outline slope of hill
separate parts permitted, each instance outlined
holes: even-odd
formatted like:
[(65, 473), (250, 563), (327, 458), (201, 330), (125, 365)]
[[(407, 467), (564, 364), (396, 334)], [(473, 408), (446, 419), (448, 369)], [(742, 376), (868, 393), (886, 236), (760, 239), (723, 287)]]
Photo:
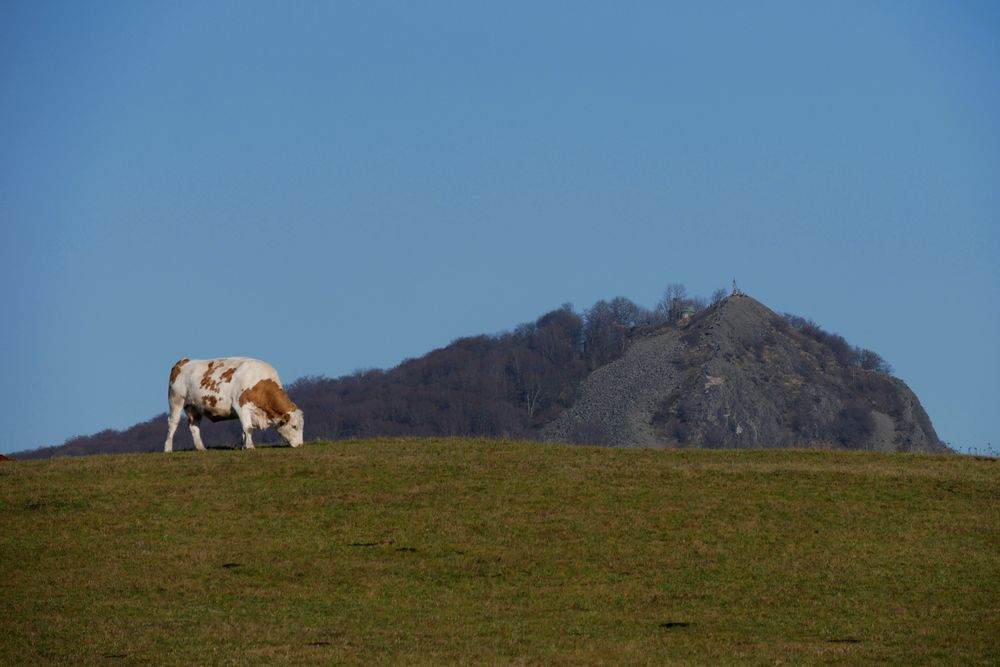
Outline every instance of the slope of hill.
[(921, 404), (904, 383), (879, 369), (851, 364), (852, 349), (841, 339), (822, 333), (817, 341), (749, 296), (733, 296), (674, 327), (665, 327), (639, 337), (620, 358), (593, 372), (581, 383), (575, 404), (541, 430), (544, 438), (569, 441), (578, 432), (592, 433), (595, 440), (622, 446), (770, 447), (823, 445), (848, 448), (893, 451), (945, 452), (949, 450), (938, 438)]
[[(386, 371), (372, 370), (337, 379), (303, 378), (289, 387), (289, 395), (305, 411), (307, 439), (336, 439), (384, 436), (472, 436), (544, 439), (621, 446), (746, 447), (820, 446), (901, 451), (945, 451), (920, 403), (903, 382), (890, 376), (878, 354), (850, 347), (843, 339), (799, 318), (779, 316), (748, 296), (731, 296), (687, 318), (660, 317), (622, 298), (599, 303), (581, 315), (566, 306), (503, 335), (467, 337)], [(23, 457), (160, 450), (165, 433), (164, 415), (126, 429), (72, 439), (63, 445), (19, 454)], [(240, 442), (238, 427), (232, 422), (201, 426), (208, 446)], [(175, 449), (192, 448), (187, 428), (178, 431)], [(265, 432), (258, 442), (276, 442), (276, 434)]]
[(0, 593), (0, 665), (99, 664), (582, 664), (798, 664), (998, 664), (997, 604), (1000, 594), (1000, 471), (997, 461), (968, 457), (790, 450), (629, 450), (487, 440), (393, 440), (312, 444), (296, 449), (65, 458), (0, 464), (0, 553), (6, 566)]

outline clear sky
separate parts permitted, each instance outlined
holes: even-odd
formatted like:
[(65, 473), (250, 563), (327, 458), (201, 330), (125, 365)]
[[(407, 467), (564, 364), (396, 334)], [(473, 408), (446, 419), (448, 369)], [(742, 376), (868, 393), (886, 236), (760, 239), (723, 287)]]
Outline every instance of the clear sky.
[(779, 312), (800, 314), (884, 356), (921, 399), (941, 437), (962, 450), (1000, 445), (1000, 3), (952, 1), (574, 2), (216, 2), (0, 1), (0, 349), (5, 376), (0, 392), (7, 415), (1, 452), (61, 443), (69, 436), (128, 426), (164, 411), (168, 370), (179, 357), (256, 356), (272, 362), (287, 382), (308, 374), (334, 377), (367, 367), (390, 367), (465, 335), (503, 331), (570, 301), (579, 309), (618, 294), (652, 307), (670, 282), (706, 297), (736, 277), (742, 289)]

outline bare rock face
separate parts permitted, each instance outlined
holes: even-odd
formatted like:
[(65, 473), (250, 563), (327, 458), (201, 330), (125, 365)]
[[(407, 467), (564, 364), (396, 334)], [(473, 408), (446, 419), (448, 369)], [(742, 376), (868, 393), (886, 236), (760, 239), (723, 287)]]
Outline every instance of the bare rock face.
[(592, 372), (579, 386), (574, 404), (540, 430), (543, 438), (554, 440), (601, 443), (614, 446), (757, 447), (786, 447), (823, 445), (844, 448), (888, 451), (947, 452), (948, 448), (940, 441), (918, 399), (902, 381), (883, 372), (844, 363), (835, 346), (829, 346), (790, 326), (786, 320), (749, 296), (733, 296), (687, 320), (678, 327), (669, 327), (637, 337), (621, 358)]
[(684, 375), (675, 361), (684, 353), (683, 343), (675, 336), (660, 335), (636, 340), (623, 357), (598, 368), (584, 380), (578, 390), (578, 397), (574, 405), (543, 429), (546, 438), (553, 440), (578, 441), (619, 446), (651, 447), (661, 443), (662, 438), (652, 419), (662, 403), (675, 391)]

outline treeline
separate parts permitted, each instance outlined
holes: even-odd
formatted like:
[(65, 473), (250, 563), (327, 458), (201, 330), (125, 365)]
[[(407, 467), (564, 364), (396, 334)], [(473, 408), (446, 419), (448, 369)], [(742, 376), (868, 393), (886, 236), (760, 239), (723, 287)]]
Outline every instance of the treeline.
[(839, 365), (847, 368), (856, 367), (868, 370), (878, 371), (887, 375), (891, 375), (893, 371), (892, 366), (877, 353), (869, 349), (852, 346), (840, 335), (828, 332), (811, 320), (793, 314), (785, 313), (782, 318), (791, 327), (827, 349), (834, 357)]
[(581, 316), (567, 305), (506, 333), (461, 338), (418, 359), (407, 360), (390, 371), (370, 370), (339, 379), (307, 378), (296, 382), (289, 392), (309, 417), (307, 421), (309, 433), (332, 439), (384, 436), (421, 435), (469, 435), (491, 437), (523, 437), (570, 405), (577, 384), (593, 369), (621, 355), (635, 324), (623, 309), (611, 309), (602, 301)]
[[(527, 437), (572, 404), (577, 386), (591, 371), (622, 356), (632, 337), (677, 324), (682, 318), (707, 307), (709, 300), (689, 297), (683, 285), (671, 283), (656, 306), (650, 310), (623, 297), (600, 301), (580, 313), (567, 304), (509, 332), (463, 338), (418, 359), (407, 360), (392, 370), (366, 370), (339, 379), (305, 378), (291, 386), (288, 392), (307, 415), (307, 435), (311, 438), (340, 439), (385, 436), (438, 436)], [(710, 303), (725, 299), (725, 290), (717, 290)]]

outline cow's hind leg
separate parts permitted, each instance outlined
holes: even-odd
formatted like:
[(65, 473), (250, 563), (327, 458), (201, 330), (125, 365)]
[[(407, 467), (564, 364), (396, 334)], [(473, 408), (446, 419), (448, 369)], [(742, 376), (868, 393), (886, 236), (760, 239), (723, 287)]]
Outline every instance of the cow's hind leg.
[(168, 431), (163, 452), (170, 453), (173, 449), (173, 438), (177, 429), (183, 409), (183, 399), (180, 397), (174, 397), (172, 394), (169, 398)]
[(200, 433), (200, 425), (201, 415), (190, 408), (187, 412), (189, 427), (195, 447), (200, 451), (205, 451), (205, 447), (202, 441)]

